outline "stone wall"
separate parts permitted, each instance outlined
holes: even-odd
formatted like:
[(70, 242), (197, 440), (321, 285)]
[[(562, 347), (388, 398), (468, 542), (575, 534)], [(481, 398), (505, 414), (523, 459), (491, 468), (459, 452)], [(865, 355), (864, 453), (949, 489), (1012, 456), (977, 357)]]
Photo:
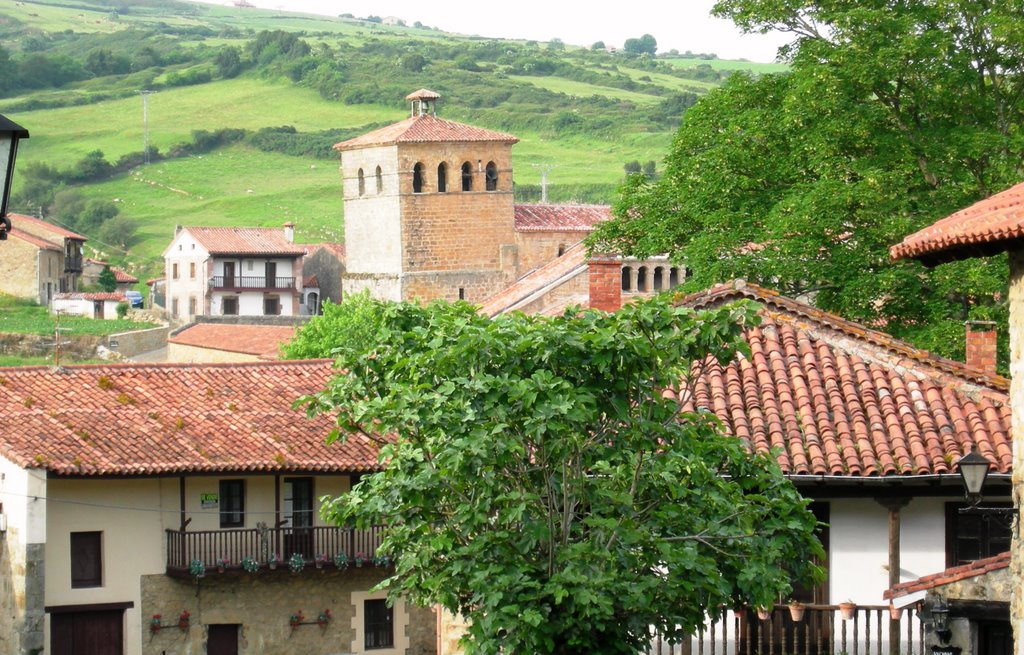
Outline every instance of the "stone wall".
[[(253, 574), (241, 572), (209, 574), (198, 582), (159, 575), (143, 576), (141, 580), (142, 654), (147, 655), (198, 655), (205, 653), (208, 626), (212, 624), (240, 625), (239, 653), (243, 655), (326, 655), (349, 652), (362, 652), (362, 646), (353, 643), (356, 636), (352, 624), (356, 609), (352, 602), (352, 593), (368, 590), (383, 578), (383, 572), (375, 568), (339, 570), (330, 567), (320, 571), (308, 569), (298, 574), (291, 573), (285, 568)], [(404, 655), (436, 655), (436, 619), (432, 609), (413, 608), (406, 616), (395, 615), (396, 642), (401, 629), (409, 639), (409, 647)], [(163, 623), (170, 626), (152, 634), (149, 624), (154, 614), (161, 614)], [(299, 609), (309, 624), (291, 628), (288, 618)], [(324, 629), (316, 624), (317, 615), (325, 609), (330, 609), (333, 618)], [(190, 613), (190, 627), (183, 631), (177, 627), (178, 617), (184, 609)]]
[(578, 305), (583, 308), (587, 308), (589, 295), (589, 280), (587, 268), (584, 268), (558, 286), (549, 290), (536, 299), (515, 308), (527, 314), (544, 314), (559, 313), (564, 308), (570, 305)]
[[(54, 339), (52, 335), (44, 336), (20, 334), (0, 333), (0, 354), (37, 357), (53, 355), (55, 349), (53, 345)], [(65, 336), (61, 342), (61, 348), (62, 356), (84, 359), (95, 357), (96, 347), (100, 341), (100, 337), (92, 336)]]
[(130, 357), (161, 348), (167, 345), (167, 338), (170, 331), (169, 327), (155, 328), (108, 335), (101, 342), (105, 347), (126, 357)]
[[(1020, 508), (1024, 499), (1024, 249), (1019, 248), (1009, 251), (1009, 307), (1010, 374), (1011, 378), (1010, 401), (1012, 409), (1013, 459), (1012, 481), (1014, 506)], [(1014, 641), (1019, 647), (1024, 641), (1024, 586), (1021, 581), (1024, 576), (1024, 548), (1018, 525), (1012, 536), (1010, 576), (1016, 583), (1012, 587), (1010, 618), (1014, 633)]]
[(519, 277), (550, 262), (559, 256), (559, 250), (563, 252), (582, 240), (585, 235), (580, 232), (517, 232)]
[(22, 298), (30, 299), (37, 302), (41, 301), (38, 286), (38, 273), (37, 268), (40, 252), (39, 248), (12, 235), (3, 245), (3, 255), (0, 259), (0, 292)]

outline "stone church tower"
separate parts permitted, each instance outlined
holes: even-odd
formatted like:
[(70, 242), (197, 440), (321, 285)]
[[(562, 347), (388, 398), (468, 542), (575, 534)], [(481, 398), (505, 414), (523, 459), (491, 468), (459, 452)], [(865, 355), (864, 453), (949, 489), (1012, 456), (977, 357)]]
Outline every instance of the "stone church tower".
[(518, 141), (514, 136), (437, 118), (435, 105), (440, 96), (424, 88), (409, 95), (411, 118), (335, 145), (341, 155), (346, 253), (345, 294), (368, 288), (374, 297), (396, 300), (464, 299), (478, 303), (517, 279), (517, 254), (513, 198), (511, 146)]

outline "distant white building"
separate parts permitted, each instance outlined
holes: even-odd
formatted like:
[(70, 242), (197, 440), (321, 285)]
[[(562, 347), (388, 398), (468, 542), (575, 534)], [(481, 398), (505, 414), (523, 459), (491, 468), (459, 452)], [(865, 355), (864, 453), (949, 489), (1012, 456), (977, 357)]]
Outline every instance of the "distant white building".
[(170, 319), (185, 322), (198, 315), (286, 316), (299, 315), (303, 289), (302, 259), (305, 251), (293, 243), (294, 225), (289, 223), (280, 228), (180, 227), (165, 252), (166, 308)]

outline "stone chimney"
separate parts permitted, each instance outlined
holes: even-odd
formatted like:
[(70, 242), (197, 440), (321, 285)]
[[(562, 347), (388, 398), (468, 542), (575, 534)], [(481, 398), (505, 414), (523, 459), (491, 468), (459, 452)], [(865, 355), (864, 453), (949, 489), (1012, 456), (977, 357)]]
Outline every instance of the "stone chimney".
[(965, 321), (966, 331), (966, 365), (990, 375), (996, 375), (997, 347), (997, 335), (994, 322), (990, 321)]
[(594, 255), (588, 262), (589, 290), (589, 307), (595, 309), (611, 312), (621, 309), (622, 301), (621, 287), (622, 283), (621, 261), (618, 256), (604, 254), (606, 255)]
[(284, 235), (287, 241), (294, 244), (294, 223), (288, 222), (283, 225), (284, 231)]

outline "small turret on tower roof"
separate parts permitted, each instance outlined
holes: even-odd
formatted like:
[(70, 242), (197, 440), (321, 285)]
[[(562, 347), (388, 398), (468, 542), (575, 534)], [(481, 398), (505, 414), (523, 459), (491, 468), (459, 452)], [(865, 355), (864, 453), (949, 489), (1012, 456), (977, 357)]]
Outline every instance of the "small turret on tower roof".
[(440, 99), (441, 95), (429, 89), (422, 88), (409, 94), (405, 99), (411, 102), (411, 114), (413, 117), (427, 114), (436, 115), (436, 101)]

